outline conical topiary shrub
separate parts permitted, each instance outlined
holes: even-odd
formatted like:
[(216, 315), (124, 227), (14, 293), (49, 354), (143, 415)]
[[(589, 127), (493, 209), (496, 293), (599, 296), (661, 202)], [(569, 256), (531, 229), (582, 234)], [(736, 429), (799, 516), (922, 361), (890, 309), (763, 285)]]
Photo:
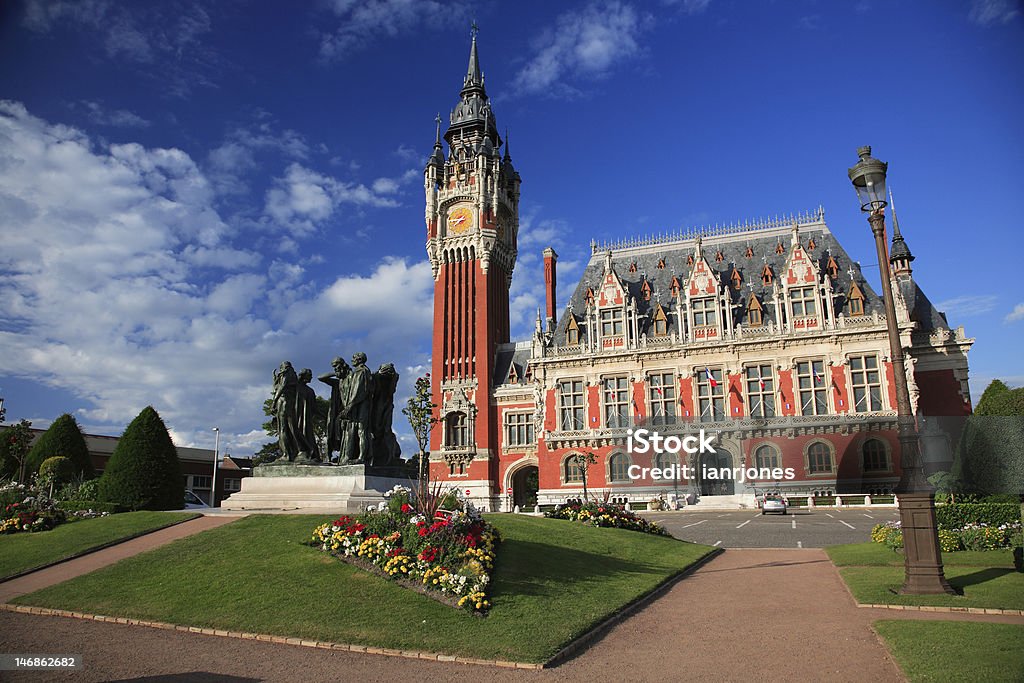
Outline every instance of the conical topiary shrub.
[(62, 414), (51, 425), (39, 438), (32, 447), (27, 458), (26, 471), (30, 473), (38, 472), (41, 464), (51, 457), (67, 457), (73, 465), (76, 474), (80, 474), (87, 479), (94, 477), (95, 473), (85, 440), (80, 428), (73, 416), (69, 414)]
[(156, 411), (148, 405), (126, 428), (99, 482), (98, 497), (101, 501), (121, 505), (133, 510), (158, 510), (181, 509), (184, 505), (184, 484), (176, 450), (164, 423)]

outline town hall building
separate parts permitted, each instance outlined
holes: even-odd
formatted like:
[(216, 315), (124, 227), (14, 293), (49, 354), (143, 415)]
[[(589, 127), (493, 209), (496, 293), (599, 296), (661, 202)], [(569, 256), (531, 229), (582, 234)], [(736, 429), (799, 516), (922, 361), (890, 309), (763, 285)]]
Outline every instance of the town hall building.
[[(474, 35), (462, 89), (443, 135), (439, 119), (434, 148), (425, 168), (427, 247), (435, 282), (431, 382), (439, 422), (431, 434), (430, 479), (450, 482), (489, 511), (582, 498), (585, 474), (588, 492), (622, 502), (640, 503), (665, 494), (685, 495), (692, 504), (713, 496), (743, 496), (771, 489), (791, 494), (891, 493), (900, 477), (895, 394), (883, 302), (827, 226), (824, 208), (776, 219), (687, 231), (659, 238), (591, 245), (590, 260), (567, 306), (559, 311), (555, 298), (558, 255), (550, 247), (543, 252), (546, 307), (530, 340), (510, 341), (509, 292), (517, 255), (521, 180), (499, 131), (485, 88)], [(907, 355), (908, 377), (927, 470), (948, 469), (953, 449), (942, 422), (971, 414), (967, 354), (973, 342), (932, 305), (913, 276), (913, 256), (894, 218), (890, 257), (901, 340)], [(715, 452), (689, 455), (629, 453), (629, 430), (643, 427), (667, 435), (711, 434)], [(702, 478), (703, 464), (716, 468), (791, 468), (794, 478), (750, 481)], [(697, 475), (658, 480), (635, 472), (686, 464)]]

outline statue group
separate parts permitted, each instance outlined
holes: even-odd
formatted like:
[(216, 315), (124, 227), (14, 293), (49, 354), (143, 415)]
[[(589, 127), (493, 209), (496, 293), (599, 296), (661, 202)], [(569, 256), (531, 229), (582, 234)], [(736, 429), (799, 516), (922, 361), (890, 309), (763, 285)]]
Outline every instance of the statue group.
[(367, 356), (358, 351), (352, 357), (350, 366), (341, 356), (332, 361), (333, 371), (319, 376), (319, 380), (331, 387), (327, 425), (327, 453), (321, 453), (315, 434), (317, 411), (316, 394), (310, 386), (312, 371), (308, 368), (296, 373), (290, 362), (285, 360), (274, 372), (273, 409), (279, 432), (280, 462), (313, 463), (362, 464), (373, 467), (385, 467), (399, 464), (401, 451), (392, 427), (395, 393), (399, 377), (392, 363), (382, 364), (375, 373), (366, 366)]

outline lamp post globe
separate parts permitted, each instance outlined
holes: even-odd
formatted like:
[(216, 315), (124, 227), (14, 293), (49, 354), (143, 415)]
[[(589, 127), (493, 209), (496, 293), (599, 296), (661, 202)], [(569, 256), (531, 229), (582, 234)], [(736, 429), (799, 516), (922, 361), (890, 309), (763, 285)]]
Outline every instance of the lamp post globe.
[(871, 157), (871, 146), (858, 147), (859, 162), (847, 171), (863, 211), (868, 213), (868, 220), (874, 237), (879, 266), (893, 380), (896, 396), (898, 438), (900, 449), (901, 478), (897, 486), (899, 512), (904, 543), (905, 581), (900, 592), (907, 594), (926, 594), (955, 593), (944, 576), (937, 531), (934, 491), (924, 476), (917, 426), (910, 399), (902, 337), (895, 305), (896, 290), (891, 276), (890, 259), (885, 239), (884, 209), (887, 205), (885, 188), (887, 164)]
[(861, 159), (848, 170), (848, 174), (860, 201), (862, 212), (874, 212), (886, 207), (886, 185), (887, 163), (871, 157), (871, 146), (862, 146), (856, 150)]

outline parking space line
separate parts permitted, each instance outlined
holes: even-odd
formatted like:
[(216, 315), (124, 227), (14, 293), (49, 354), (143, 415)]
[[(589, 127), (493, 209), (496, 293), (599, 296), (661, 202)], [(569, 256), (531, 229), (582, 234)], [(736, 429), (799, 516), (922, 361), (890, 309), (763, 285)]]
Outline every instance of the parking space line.
[(720, 539), (719, 541), (715, 542), (714, 545), (715, 547), (719, 546), (722, 542)]
[(827, 516), (834, 519), (834, 516), (832, 514), (828, 513), (826, 513)]
[(799, 548), (803, 548), (802, 541), (798, 541), (797, 543), (797, 547)]
[(855, 527), (842, 520), (838, 520), (841, 521), (839, 522), (845, 525), (851, 529), (855, 529)]
[(751, 520), (747, 520), (736, 527), (737, 529), (741, 528), (746, 525), (750, 523)]
[(709, 521), (705, 519), (691, 524), (685, 525), (680, 528), (687, 528), (698, 525), (707, 521)]
[(792, 520), (792, 528), (795, 529), (796, 529), (796, 520), (795, 516)]
[(871, 519), (875, 519), (874, 518), (873, 516), (866, 513), (861, 513), (866, 517), (867, 517)]

